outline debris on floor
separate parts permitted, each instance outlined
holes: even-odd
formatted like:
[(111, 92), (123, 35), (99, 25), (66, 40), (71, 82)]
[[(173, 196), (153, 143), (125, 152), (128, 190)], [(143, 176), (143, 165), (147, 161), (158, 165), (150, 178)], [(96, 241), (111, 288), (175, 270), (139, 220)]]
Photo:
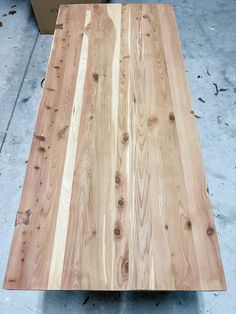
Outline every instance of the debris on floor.
[(42, 89), (44, 85), (45, 78), (43, 78), (40, 84), (41, 86)]
[(12, 10), (8, 12), (9, 15), (13, 15), (17, 13), (15, 10)]
[(221, 88), (220, 87), (219, 92), (223, 92), (228, 91), (228, 88)]
[(88, 301), (90, 297), (88, 296), (87, 296), (82, 304), (83, 305), (85, 305)]
[(207, 103), (200, 97), (197, 99), (203, 103)]
[(216, 90), (215, 95), (217, 96), (219, 93), (218, 87), (216, 83), (213, 83), (213, 85), (214, 85)]
[(190, 113), (194, 115), (195, 118), (200, 119), (202, 118), (198, 115), (196, 114), (195, 114), (193, 110), (191, 110)]
[(221, 87), (222, 88), (218, 88), (218, 92), (225, 92), (236, 93), (236, 87), (231, 88), (233, 87), (229, 88), (231, 87), (227, 88)]
[(206, 69), (207, 75), (210, 76), (212, 75), (210, 73), (207, 67)]

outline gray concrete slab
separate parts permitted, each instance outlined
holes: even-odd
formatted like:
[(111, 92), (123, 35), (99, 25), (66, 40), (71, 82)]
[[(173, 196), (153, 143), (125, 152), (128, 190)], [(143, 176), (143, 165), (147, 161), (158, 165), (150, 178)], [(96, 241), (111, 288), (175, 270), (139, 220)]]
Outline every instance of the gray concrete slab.
[[(12, 291), (0, 290), (0, 313), (155, 313), (236, 313), (236, 273), (235, 269), (236, 255), (236, 149), (236, 94), (233, 89), (236, 85), (236, 1), (230, 0), (203, 1), (185, 0), (181, 1), (173, 1), (184, 54), (187, 74), (195, 112), (200, 118), (196, 118), (217, 228), (228, 287), (228, 292), (174, 293), (165, 292), (159, 293), (134, 293), (60, 292)], [(25, 162), (28, 158), (32, 135), (42, 89), (40, 84), (45, 72), (52, 36), (39, 36), (36, 42), (37, 30), (34, 21), (30, 17), (28, 27), (14, 19), (8, 26), (7, 32), (15, 36), (21, 50), (19, 54), (15, 53), (11, 42), (5, 41), (5, 46), (0, 45), (0, 65), (1, 69), (0, 86), (0, 127), (5, 135), (6, 125), (10, 125), (0, 156), (0, 225), (0, 282), (2, 284), (14, 227), (15, 214), (17, 210), (26, 166)], [(20, 5), (16, 12), (23, 17), (29, 9), (27, 1), (10, 2), (4, 0), (0, 1), (0, 13), (8, 12), (10, 3)], [(17, 70), (2, 71), (2, 66), (9, 55), (9, 64), (20, 65), (24, 63), (24, 67), (18, 66)], [(214, 82), (218, 87), (228, 90), (215, 95)], [(3, 31), (0, 28), (0, 40)], [(200, 102), (199, 98), (203, 99), (206, 103)], [(13, 88), (7, 88), (10, 83)], [(4, 19), (0, 16), (5, 26)]]
[[(38, 30), (35, 23), (34, 17), (32, 13), (29, 1), (15, 0), (5, 1), (5, 0), (0, 2), (0, 20), (2, 23), (2, 27), (0, 27), (0, 76), (0, 115), (1, 119), (0, 128), (0, 152), (2, 147), (2, 143), (9, 126), (9, 122), (15, 107), (23, 81), (24, 77), (26, 73), (31, 55), (33, 51), (38, 34)], [(12, 14), (8, 14), (11, 10)]]

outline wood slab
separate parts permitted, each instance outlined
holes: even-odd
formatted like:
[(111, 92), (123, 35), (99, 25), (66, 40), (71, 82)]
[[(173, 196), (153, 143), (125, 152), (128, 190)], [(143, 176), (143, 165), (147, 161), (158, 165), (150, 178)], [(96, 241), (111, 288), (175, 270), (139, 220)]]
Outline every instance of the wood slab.
[(136, 4), (96, 4), (91, 5), (65, 5), (60, 7), (46, 79), (32, 144), (19, 210), (16, 216), (15, 230), (5, 277), (4, 289), (116, 290), (226, 290), (224, 275), (195, 123), (188, 90), (180, 44), (172, 5)]

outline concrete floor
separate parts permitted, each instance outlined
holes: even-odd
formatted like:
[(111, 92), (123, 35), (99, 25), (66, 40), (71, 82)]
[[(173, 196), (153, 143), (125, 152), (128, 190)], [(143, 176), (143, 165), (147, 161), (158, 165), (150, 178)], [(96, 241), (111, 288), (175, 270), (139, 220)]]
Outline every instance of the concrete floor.
[[(236, 313), (236, 165), (236, 94), (234, 90), (236, 83), (236, 0), (217, 0), (213, 1), (199, 0), (172, 1), (175, 9), (192, 97), (194, 111), (199, 117), (197, 123), (217, 228), (228, 287), (228, 292), (174, 293), (122, 293), (10, 291), (0, 290), (0, 313), (102, 313), (200, 313)], [(45, 74), (52, 36), (40, 36), (28, 0), (0, 0), (0, 20), (4, 24), (0, 29), (0, 170), (0, 255), (0, 284), (2, 284), (14, 227), (15, 214), (17, 210), (37, 112), (42, 91), (40, 84)], [(227, 88), (228, 90), (215, 95), (214, 82), (221, 88)], [(1, 16), (9, 11), (12, 5), (17, 5), (14, 9), (18, 12), (14, 15)], [(83, 304), (88, 295), (87, 303)], [(205, 102), (199, 100), (200, 96)]]

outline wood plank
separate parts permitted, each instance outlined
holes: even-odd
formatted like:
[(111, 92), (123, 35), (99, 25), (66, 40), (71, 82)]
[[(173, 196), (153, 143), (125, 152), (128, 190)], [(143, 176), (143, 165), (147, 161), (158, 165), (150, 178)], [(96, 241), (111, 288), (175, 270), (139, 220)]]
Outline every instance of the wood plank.
[(8, 288), (40, 289), (43, 287), (47, 287), (54, 236), (58, 205), (61, 189), (61, 183), (64, 166), (65, 154), (67, 143), (68, 130), (70, 123), (75, 84), (77, 75), (80, 50), (82, 39), (81, 35), (84, 24), (85, 8), (76, 8), (72, 11), (65, 7), (60, 13), (58, 20), (58, 25), (63, 25), (63, 29), (58, 28), (55, 34), (44, 90), (35, 129), (19, 210), (24, 213), (29, 208), (31, 212), (29, 225), (21, 224), (16, 225), (10, 254), (11, 258), (9, 266)]
[[(179, 141), (185, 180), (186, 190), (186, 195), (188, 200), (193, 238), (196, 254), (196, 261), (199, 271), (200, 286), (202, 290), (220, 289), (225, 283), (224, 274), (221, 261), (216, 231), (214, 223), (207, 184), (204, 172), (204, 168), (201, 156), (199, 143), (190, 100), (181, 51), (174, 14), (170, 6), (160, 6), (159, 15), (162, 27), (162, 32), (165, 37), (163, 44), (165, 55), (169, 80), (171, 87), (172, 99), (174, 100), (173, 106), (176, 117), (177, 133)], [(207, 252), (207, 254), (199, 254), (199, 252)]]
[(26, 176), (3, 288), (12, 289), (115, 290), (226, 290), (224, 274), (203, 167), (195, 123), (186, 81), (182, 56), (172, 5), (140, 4), (88, 4), (82, 5), (61, 6), (58, 18), (42, 101), (40, 107)]

